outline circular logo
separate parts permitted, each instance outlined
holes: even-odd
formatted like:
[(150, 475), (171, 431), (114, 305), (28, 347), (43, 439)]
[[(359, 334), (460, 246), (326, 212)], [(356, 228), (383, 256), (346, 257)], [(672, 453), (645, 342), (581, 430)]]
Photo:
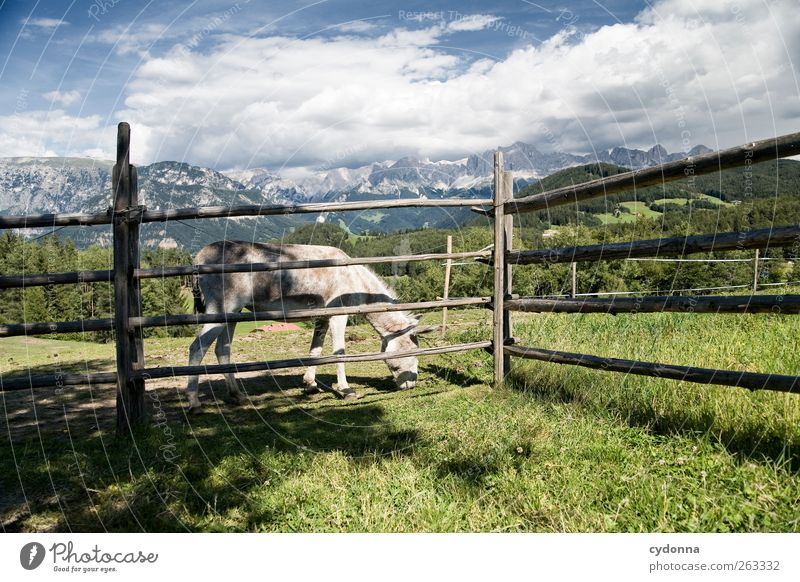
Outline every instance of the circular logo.
[(45, 549), (43, 545), (37, 542), (30, 542), (23, 546), (20, 552), (20, 562), (23, 568), (27, 570), (33, 570), (40, 566), (45, 557)]

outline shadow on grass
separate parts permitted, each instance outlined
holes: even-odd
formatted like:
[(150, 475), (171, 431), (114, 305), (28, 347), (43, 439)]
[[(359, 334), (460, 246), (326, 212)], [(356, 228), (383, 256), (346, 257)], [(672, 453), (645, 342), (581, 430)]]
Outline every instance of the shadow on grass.
[(729, 452), (739, 457), (759, 461), (764, 460), (782, 466), (795, 473), (800, 472), (800, 439), (780, 433), (780, 425), (771, 425), (754, 421), (742, 426), (733, 426), (729, 423), (722, 424), (712, 410), (705, 408), (694, 408), (688, 403), (685, 408), (659, 411), (654, 408), (652, 401), (642, 398), (625, 399), (607, 398), (601, 403), (577, 388), (578, 379), (567, 376), (563, 382), (559, 382), (549, 375), (530, 376), (534, 369), (527, 369), (528, 377), (523, 377), (521, 372), (511, 373), (508, 386), (543, 401), (564, 404), (575, 404), (590, 412), (601, 413), (605, 412), (621, 419), (631, 427), (643, 428), (654, 434), (667, 436), (676, 435), (704, 435), (711, 441), (719, 444)]
[(446, 367), (434, 364), (430, 364), (422, 367), (423, 372), (431, 374), (448, 383), (461, 387), (467, 387), (485, 383), (475, 375), (469, 375), (451, 367)]
[(96, 358), (74, 362), (60, 362), (55, 360), (51, 363), (40, 364), (33, 366), (26, 366), (25, 368), (8, 373), (4, 373), (2, 377), (4, 381), (20, 378), (26, 378), (29, 376), (74, 373), (78, 374), (85, 373), (91, 373), (103, 371), (113, 371), (115, 368), (115, 358)]
[[(239, 516), (233, 529), (250, 529), (280, 522), (284, 513), (307, 503), (300, 494), (284, 500), (278, 510), (253, 501), (268, 488), (279, 487), (287, 477), (296, 478), (313, 469), (319, 453), (338, 453), (347, 463), (360, 466), (378, 463), (384, 458), (409, 455), (418, 439), (417, 431), (394, 427), (380, 404), (367, 400), (341, 401), (326, 393), (310, 398), (300, 396), (298, 375), (268, 377), (249, 377), (241, 381), (251, 400), (249, 405), (233, 406), (213, 399), (225, 390), (223, 381), (205, 382), (204, 414), (188, 417), (183, 406), (183, 389), (149, 390), (146, 399), (151, 415), (150, 424), (135, 429), (133, 439), (115, 436), (112, 429), (80, 434), (71, 426), (67, 439), (62, 430), (46, 430), (31, 436), (0, 440), (0, 518), (2, 531), (176, 531), (225, 528), (227, 514)], [(382, 390), (393, 383), (353, 376), (352, 382)], [(113, 399), (108, 400), (106, 413), (114, 413)]]

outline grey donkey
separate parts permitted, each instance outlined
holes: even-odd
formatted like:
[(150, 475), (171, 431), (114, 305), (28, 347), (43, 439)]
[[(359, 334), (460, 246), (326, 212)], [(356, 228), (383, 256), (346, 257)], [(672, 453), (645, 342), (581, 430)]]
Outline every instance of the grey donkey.
[[(251, 311), (284, 311), (322, 307), (342, 307), (397, 302), (394, 293), (368, 267), (355, 266), (294, 269), (245, 273), (203, 274), (196, 276), (195, 307), (199, 313), (237, 313), (246, 308)], [(330, 246), (254, 243), (239, 241), (219, 241), (206, 246), (196, 255), (194, 264), (274, 263), (285, 261), (300, 261), (350, 258), (342, 251)], [(418, 327), (419, 318), (407, 312), (382, 312), (365, 315), (382, 339), (382, 351), (388, 353), (409, 351), (418, 347), (418, 334), (432, 331), (436, 326)], [(220, 365), (229, 363), (236, 322), (205, 324), (189, 348), (189, 365), (199, 365), (212, 343), (216, 342), (215, 352)], [(330, 329), (334, 356), (345, 354), (345, 331), (348, 315), (339, 315), (316, 320), (309, 355), (314, 358), (321, 354), (325, 336)], [(397, 388), (403, 390), (414, 388), (417, 380), (418, 362), (416, 356), (386, 359)], [(358, 398), (357, 393), (348, 385), (343, 362), (337, 365), (337, 384), (333, 391), (342, 398)], [(190, 376), (187, 387), (189, 406), (193, 412), (199, 411), (201, 406), (198, 394), (199, 380), (197, 376)], [(239, 404), (245, 399), (232, 372), (225, 375), (230, 399)], [(303, 378), (305, 394), (312, 394), (320, 391), (316, 381), (316, 369), (312, 366), (307, 368)]]

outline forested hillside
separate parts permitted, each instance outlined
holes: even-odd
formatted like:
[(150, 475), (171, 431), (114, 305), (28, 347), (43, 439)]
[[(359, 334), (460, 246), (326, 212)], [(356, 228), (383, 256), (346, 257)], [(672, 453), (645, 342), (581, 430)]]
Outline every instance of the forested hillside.
[[(0, 290), (0, 323), (65, 321), (112, 317), (114, 297), (111, 283), (55, 285)], [(0, 235), (0, 275), (10, 275), (111, 269), (112, 253), (111, 249), (94, 245), (79, 251), (71, 241), (49, 236), (32, 242), (6, 232)], [(141, 285), (143, 313), (151, 315), (185, 313), (189, 305), (186, 293), (182, 291), (183, 279), (173, 278), (143, 280)], [(191, 256), (183, 250), (143, 248), (140, 261), (145, 268), (190, 263)], [(145, 330), (146, 335), (166, 335), (175, 336), (193, 334), (194, 330), (184, 326), (166, 328), (149, 328)], [(110, 332), (90, 332), (86, 336), (99, 341), (110, 340)]]

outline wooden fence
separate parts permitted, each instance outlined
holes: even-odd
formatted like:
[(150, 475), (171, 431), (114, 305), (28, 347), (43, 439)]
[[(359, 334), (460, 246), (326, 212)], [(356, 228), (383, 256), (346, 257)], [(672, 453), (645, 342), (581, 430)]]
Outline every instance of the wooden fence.
[[(680, 256), (699, 252), (791, 246), (800, 242), (800, 227), (789, 226), (744, 232), (735, 232), (561, 248), (514, 251), (507, 243), (503, 252), (494, 253), (495, 283), (493, 306), (506, 311), (565, 313), (599, 312), (611, 314), (674, 311), (705, 313), (769, 313), (800, 314), (800, 295), (707, 297), (655, 296), (627, 298), (568, 298), (562, 299), (512, 298), (499, 285), (498, 272), (507, 272), (512, 265), (570, 263), (643, 257)], [(620, 174), (577, 185), (565, 187), (522, 198), (510, 199), (504, 194), (495, 197), (495, 218), (545, 209), (633, 189), (661, 184), (690, 177), (800, 154), (800, 132), (752, 143), (717, 152), (686, 158), (659, 166)], [(696, 382), (772, 390), (793, 391), (800, 389), (800, 377), (680, 366), (555, 351), (515, 345), (508, 328), (494, 330), (494, 346), (503, 341), (502, 358), (495, 349), (495, 383), (501, 383), (508, 371), (510, 356), (619, 372)], [(495, 167), (502, 167), (501, 153), (496, 153)], [(496, 223), (496, 242), (500, 240)], [(497, 316), (494, 323), (503, 321)], [(489, 213), (476, 208), (476, 212)]]
[[(437, 354), (482, 349), (494, 353), (494, 382), (499, 386), (510, 369), (512, 356), (637, 374), (758, 389), (793, 391), (800, 386), (800, 377), (705, 369), (598, 357), (517, 346), (512, 333), (511, 311), (634, 313), (656, 311), (693, 311), (699, 313), (800, 313), (800, 296), (716, 297), (649, 297), (602, 299), (545, 299), (512, 296), (512, 266), (659, 256), (681, 256), (694, 252), (787, 246), (800, 242), (800, 226), (761, 230), (554, 249), (512, 250), (513, 215), (627, 190), (769, 160), (800, 154), (800, 133), (793, 134), (526, 197), (514, 199), (512, 173), (504, 171), (501, 152), (494, 155), (494, 199), (401, 200), (314, 204), (188, 208), (168, 210), (148, 210), (139, 204), (136, 167), (130, 164), (130, 126), (122, 122), (118, 128), (116, 163), (112, 172), (113, 205), (107, 212), (94, 214), (57, 214), (0, 217), (0, 229), (112, 224), (113, 231), (113, 270), (1, 276), (0, 289), (76, 283), (113, 282), (115, 302), (115, 317), (65, 322), (34, 322), (0, 325), (0, 336), (114, 330), (117, 372), (82, 374), (34, 375), (0, 382), (0, 390), (17, 390), (52, 386), (117, 384), (117, 432), (125, 434), (144, 417), (145, 380), (167, 377), (267, 370)], [(232, 265), (212, 265), (140, 269), (139, 227), (142, 223), (207, 218), (279, 215), (403, 207), (467, 207), (494, 218), (494, 249), (387, 257), (372, 257)], [(139, 283), (142, 279), (210, 273), (249, 272), (467, 258), (482, 260), (493, 267), (494, 287), (493, 297), (474, 297), (410, 303), (389, 303), (344, 307), (246, 313), (142, 316)], [(147, 327), (276, 319), (312, 319), (336, 315), (408, 310), (426, 310), (481, 305), (494, 309), (492, 340), (413, 350), (400, 353), (374, 353), (199, 366), (145, 367), (142, 330)]]

